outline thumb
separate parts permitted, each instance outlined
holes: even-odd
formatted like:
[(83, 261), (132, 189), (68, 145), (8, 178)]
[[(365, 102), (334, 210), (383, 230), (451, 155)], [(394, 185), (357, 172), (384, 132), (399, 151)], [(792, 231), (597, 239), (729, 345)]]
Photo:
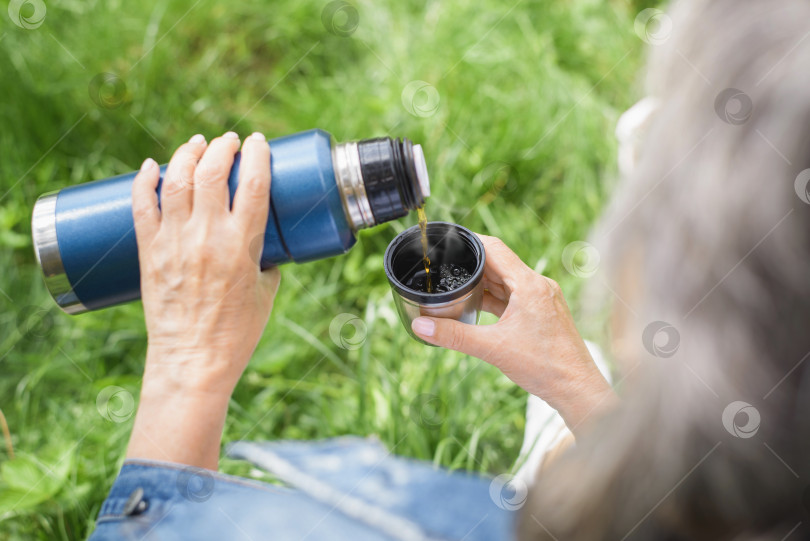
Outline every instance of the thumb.
[(411, 326), (414, 333), (425, 341), (438, 346), (454, 350), (477, 357), (482, 358), (490, 352), (492, 347), (492, 342), (490, 334), (490, 326), (481, 326), (462, 323), (453, 319), (425, 317), (418, 317), (413, 320)]

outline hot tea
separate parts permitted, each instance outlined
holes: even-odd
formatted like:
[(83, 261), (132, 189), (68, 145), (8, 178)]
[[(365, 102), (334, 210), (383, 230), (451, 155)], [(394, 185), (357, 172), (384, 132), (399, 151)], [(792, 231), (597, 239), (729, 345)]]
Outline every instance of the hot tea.
[(428, 256), (427, 224), (427, 219), (423, 207), (417, 207), (417, 211), (421, 233), (421, 241), (423, 252), (424, 270), (425, 288), (421, 290), (428, 292), (432, 292), (432, 280), (430, 268), (430, 260)]
[[(459, 265), (450, 263), (442, 263), (437, 270), (435, 267), (429, 271), (423, 270), (416, 271), (409, 279), (405, 281), (405, 285), (413, 290), (431, 293), (445, 293), (451, 291), (460, 287), (472, 278), (471, 273), (465, 268)], [(428, 290), (428, 283), (436, 284), (432, 289)]]
[(459, 288), (471, 278), (470, 272), (462, 266), (450, 263), (442, 263), (438, 269), (431, 269), (431, 263), (428, 253), (427, 219), (423, 207), (417, 207), (421, 237), (424, 270), (417, 271), (406, 281), (406, 285), (412, 289), (428, 293), (444, 293)]

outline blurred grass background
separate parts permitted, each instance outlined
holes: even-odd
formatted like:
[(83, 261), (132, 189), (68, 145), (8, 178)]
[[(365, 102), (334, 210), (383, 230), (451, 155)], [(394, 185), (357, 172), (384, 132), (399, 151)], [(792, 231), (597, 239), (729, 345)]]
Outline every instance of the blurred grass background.
[[(493, 0), (428, 2), (359, 0), (347, 6), (316, 0), (264, 2), (198, 2), (53, 0), (37, 28), (23, 29), (6, 16), (10, 3), (0, 1), (0, 149), (0, 303), (0, 407), (7, 415), (17, 458), (0, 449), (0, 539), (81, 539), (87, 536), (120, 464), (131, 426), (125, 394), (106, 406), (122, 413), (123, 423), (104, 418), (96, 405), (102, 388), (121, 386), (137, 400), (146, 344), (140, 303), (73, 317), (62, 314), (45, 290), (31, 247), (30, 216), (34, 200), (43, 192), (136, 169), (147, 155), (166, 163), (173, 149), (197, 131), (211, 137), (233, 128), (244, 136), (257, 129), (272, 137), (320, 126), (342, 141), (379, 136), (408, 137), (424, 146), (434, 191), (426, 207), (429, 220), (448, 220), (503, 239), (527, 264), (561, 282), (575, 309), (580, 280), (566, 273), (559, 257), (568, 242), (584, 239), (605, 200), (616, 172), (613, 131), (618, 115), (639, 97), (643, 44), (633, 32), (633, 19), (646, 3), (593, 0), (498, 2)], [(378, 435), (395, 453), (479, 472), (508, 472), (521, 443), (526, 395), (493, 369), (476, 359), (416, 344), (400, 326), (382, 268), (382, 255), (389, 240), (416, 220), (411, 216), (361, 233), (357, 246), (346, 256), (283, 269), (282, 285), (269, 326), (232, 401), (224, 440), (328, 437), (346, 434)], [(353, 314), (364, 322), (357, 336), (351, 324), (330, 337), (330, 324), (339, 314)], [(12, 2), (12, 8), (32, 22), (42, 1)], [(250, 476), (246, 465), (223, 459), (222, 471)], [(411, 81), (423, 81), (431, 86), (415, 94), (403, 91)]]

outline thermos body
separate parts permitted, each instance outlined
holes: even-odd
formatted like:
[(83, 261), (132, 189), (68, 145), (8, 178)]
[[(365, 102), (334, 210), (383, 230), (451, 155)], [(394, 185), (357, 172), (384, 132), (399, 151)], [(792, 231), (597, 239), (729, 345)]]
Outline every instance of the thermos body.
[[(271, 174), (270, 207), (260, 264), (262, 269), (288, 262), (302, 263), (345, 253), (355, 244), (357, 230), (403, 216), (410, 210), (422, 205), (429, 192), (429, 184), (421, 148), (407, 140), (401, 141), (385, 138), (333, 145), (329, 133), (316, 129), (271, 140)], [(35, 250), (49, 290), (58, 304), (68, 313), (81, 313), (140, 298), (140, 279), (137, 248), (132, 212), (131, 188), (136, 172), (110, 178), (69, 187), (40, 197), (35, 206), (32, 222)], [(228, 179), (231, 202), (238, 187), (239, 157), (238, 153)], [(158, 197), (166, 166), (162, 166)]]

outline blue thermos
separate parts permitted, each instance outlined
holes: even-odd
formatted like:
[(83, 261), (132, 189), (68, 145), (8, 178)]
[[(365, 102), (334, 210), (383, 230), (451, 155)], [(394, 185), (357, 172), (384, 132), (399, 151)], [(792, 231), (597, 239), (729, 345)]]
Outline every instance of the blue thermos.
[[(315, 129), (271, 140), (271, 172), (270, 209), (260, 264), (262, 269), (288, 262), (302, 263), (345, 253), (355, 244), (357, 230), (395, 219), (422, 205), (429, 194), (429, 181), (422, 148), (408, 140), (381, 138), (334, 144), (329, 133)], [(140, 298), (140, 279), (137, 248), (131, 205), (131, 185), (136, 173), (132, 173), (74, 186), (42, 195), (34, 206), (32, 221), (33, 242), (48, 290), (61, 308), (71, 314), (98, 309)], [(228, 179), (231, 200), (238, 185), (239, 154)], [(161, 182), (166, 169), (161, 166)]]

